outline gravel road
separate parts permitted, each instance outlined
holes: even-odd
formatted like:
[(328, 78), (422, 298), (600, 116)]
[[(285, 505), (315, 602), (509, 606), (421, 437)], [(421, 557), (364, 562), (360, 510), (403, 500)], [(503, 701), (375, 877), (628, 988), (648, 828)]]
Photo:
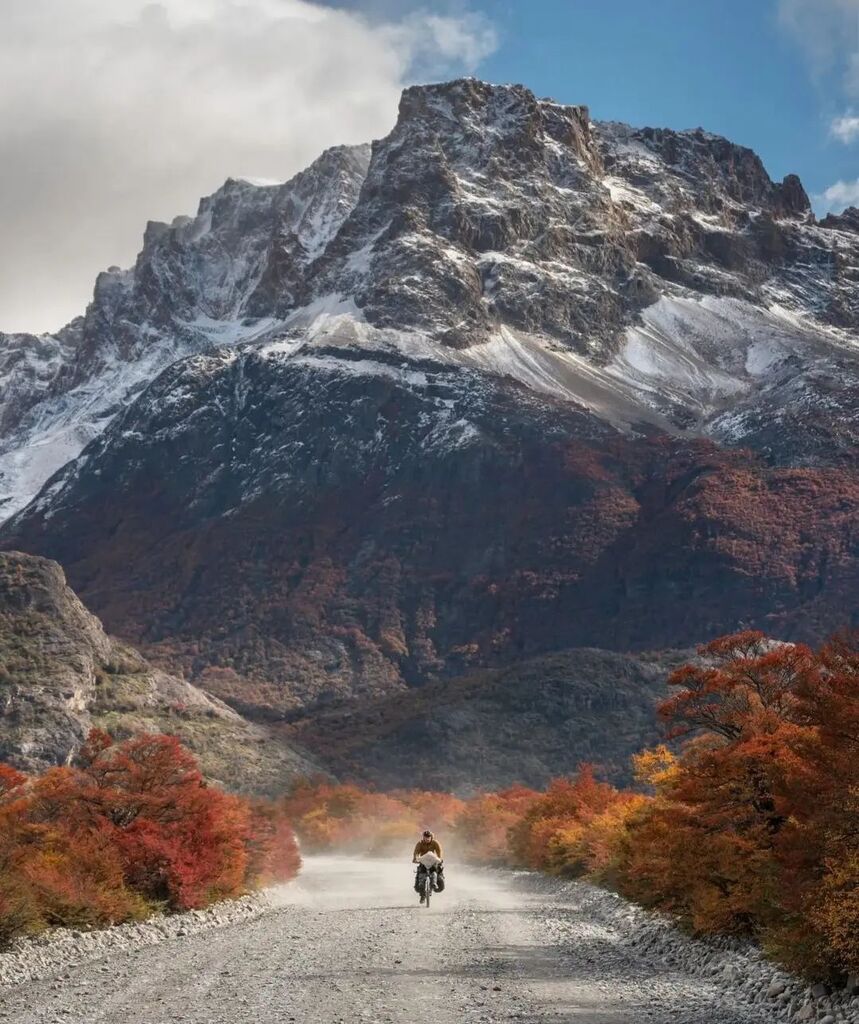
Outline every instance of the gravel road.
[(448, 889), (425, 911), (411, 890), (411, 866), (404, 862), (309, 858), (299, 881), (276, 892), (277, 905), (263, 916), (228, 927), (165, 940), (159, 945), (121, 952), (62, 972), (52, 979), (26, 983), (0, 993), (0, 1019), (23, 1024), (259, 1024), (426, 1021), (435, 1024), (460, 1024), (517, 1021), (532, 1024), (742, 1024), (763, 1019), (726, 1000), (725, 992), (654, 957), (636, 956), (623, 947), (611, 928), (571, 904), (511, 876), (448, 867)]

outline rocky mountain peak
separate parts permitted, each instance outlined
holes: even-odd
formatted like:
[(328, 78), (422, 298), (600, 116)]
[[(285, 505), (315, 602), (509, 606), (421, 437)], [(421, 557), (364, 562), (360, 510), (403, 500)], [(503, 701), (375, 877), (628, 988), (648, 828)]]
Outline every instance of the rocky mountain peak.
[(403, 92), (393, 138), (415, 132), (436, 134), (445, 150), (457, 152), (477, 171), (492, 167), (494, 157), (517, 158), (524, 163), (540, 152), (548, 140), (572, 148), (585, 161), (594, 161), (595, 155), (590, 146), (588, 135), (590, 120), (587, 106), (557, 104), (551, 100), (539, 100), (531, 90), (521, 85), (495, 85), (468, 77), (450, 82), (410, 87)]
[[(587, 109), (541, 101), (523, 86), (495, 86), (468, 78), (450, 83), (410, 88), (404, 93), (396, 126), (386, 138), (374, 143), (372, 157), (357, 203), (318, 265), (313, 267), (313, 294), (350, 296), (365, 319), (379, 327), (400, 327), (424, 332), (457, 349), (481, 343), (504, 322), (554, 335), (572, 346), (586, 348), (591, 342), (571, 320), (571, 301), (590, 308), (594, 293), (605, 290), (602, 280), (585, 289), (581, 272), (603, 272), (619, 286), (631, 275), (633, 260), (618, 238), (609, 195), (600, 184), (602, 160), (591, 139)], [(553, 300), (535, 303), (534, 281), (551, 292)], [(611, 253), (594, 258), (596, 235)], [(593, 343), (617, 326), (612, 316), (610, 325)]]
[(859, 233), (859, 208), (851, 206), (844, 210), (841, 214), (828, 214), (821, 222), (821, 227), (845, 231), (855, 232)]
[(781, 201), (781, 209), (785, 215), (792, 215), (806, 220), (813, 219), (811, 203), (807, 193), (798, 175), (789, 173), (776, 188), (776, 194)]
[(303, 282), (304, 268), (335, 234), (355, 203), (369, 160), (369, 146), (335, 146), (283, 185), (271, 185), (233, 178), (200, 202), (196, 216), (179, 216), (169, 223), (149, 221), (135, 266), (127, 271), (113, 267), (97, 276), (92, 300), (85, 313), (55, 335), (0, 337), (0, 519), (25, 503), (45, 480), (105, 427), (122, 402), (169, 364), (184, 355), (263, 336), (283, 323), (277, 318), (295, 307)]
[[(327, 346), (353, 361), (372, 351), (376, 364), (427, 358), (515, 378), (521, 383), (595, 410), (611, 422), (707, 433), (732, 396), (758, 394), (754, 332), (775, 336), (773, 365), (786, 365), (798, 327), (830, 345), (830, 333), (859, 327), (859, 295), (854, 287), (859, 245), (847, 217), (816, 225), (802, 185), (794, 175), (774, 183), (753, 151), (700, 129), (681, 131), (591, 121), (587, 107), (539, 99), (525, 87), (463, 79), (405, 89), (393, 131), (371, 146), (333, 147), (282, 186), (232, 178), (199, 205), (197, 215), (149, 225), (134, 269), (102, 273), (85, 317), (50, 341), (14, 343), (14, 399), (0, 398), (6, 441), (0, 440), (0, 500), (10, 514), (51, 474), (109, 422), (120, 402), (181, 356), (236, 346), (281, 344), (294, 353)], [(719, 437), (748, 435), (736, 417), (719, 426)], [(85, 408), (83, 422), (68, 412)]]
[[(664, 172), (672, 177), (676, 176), (693, 190), (700, 209), (716, 214), (731, 205), (742, 207), (744, 211), (762, 210), (774, 215), (807, 219), (811, 212), (810, 201), (797, 175), (788, 175), (780, 185), (772, 181), (759, 156), (752, 150), (700, 128), (682, 131), (660, 128), (605, 125), (603, 131), (629, 146), (641, 145), (657, 157)], [(606, 153), (606, 163), (611, 167), (623, 166), (629, 149)]]

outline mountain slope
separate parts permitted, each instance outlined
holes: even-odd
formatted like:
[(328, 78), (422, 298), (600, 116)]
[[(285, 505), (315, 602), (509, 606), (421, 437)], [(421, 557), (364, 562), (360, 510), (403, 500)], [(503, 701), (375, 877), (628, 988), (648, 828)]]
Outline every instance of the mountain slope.
[[(677, 132), (592, 122), (586, 109), (537, 100), (526, 88), (463, 81), (406, 90), (392, 135), (372, 147), (335, 147), (282, 187), (232, 180), (201, 204), (197, 216), (149, 226), (135, 268), (101, 274), (87, 314), (54, 336), (0, 336), (0, 371), (7, 386), (0, 401), (0, 511), (11, 514), (109, 422), (121, 403), (182, 354), (283, 334), (335, 309), (396, 334), (357, 342), (403, 353), (431, 350), (456, 363), (454, 351), (480, 343), (469, 359), (488, 372), (507, 373), (628, 424), (630, 401), (642, 416), (735, 441), (757, 432), (753, 409), (763, 404), (777, 414), (798, 397), (789, 385), (805, 370), (802, 391), (807, 406), (824, 405), (836, 380), (855, 388), (855, 362), (847, 332), (856, 328), (857, 223), (849, 214), (815, 223), (800, 183), (792, 176), (775, 185), (753, 152), (702, 131)], [(751, 410), (733, 408), (749, 396)]]
[(538, 651), (590, 644), (618, 649), (685, 646), (745, 623), (789, 637), (808, 637), (845, 623), (856, 587), (859, 492), (855, 475), (843, 468), (778, 468), (746, 452), (655, 436), (631, 439), (570, 405), (431, 363), (415, 365), (404, 382), (401, 367), (367, 374), (359, 362), (309, 363), (270, 351), (194, 358), (169, 369), (7, 529), (8, 542), (58, 558), (108, 627), (193, 674), (214, 664), (275, 687), (281, 696), (264, 700), (282, 710), (387, 692), (472, 666), (505, 664)]
[(605, 776), (616, 782), (630, 782), (630, 757), (661, 739), (655, 706), (665, 695), (667, 674), (688, 658), (678, 651), (635, 657), (588, 649), (574, 649), (522, 661), (507, 669), (476, 672), (361, 704), (352, 703), (317, 714), (284, 730), (318, 753), (339, 777), (370, 781), (383, 789), (395, 789), (405, 784), (460, 793), (497, 790), (519, 783), (541, 788), (552, 778), (574, 773), (583, 761), (596, 762)]
[[(196, 217), (177, 217), (170, 225), (150, 221), (136, 265), (128, 271), (114, 267), (99, 275), (87, 313), (53, 336), (0, 335), (0, 476), (0, 517), (13, 513), (35, 494), (47, 478), (103, 430), (120, 408), (169, 364), (184, 355), (266, 335), (280, 324), (271, 313), (288, 285), (288, 277), (311, 260), (337, 230), (353, 204), (368, 163), (368, 146), (332, 148), (284, 185), (262, 185), (230, 178), (219, 191), (201, 201)], [(256, 316), (259, 305), (269, 312)]]
[[(105, 278), (73, 346), (91, 386), (107, 396), (114, 364), (142, 388), (125, 410), (101, 410), (97, 436), (1, 529), (0, 542), (55, 557), (107, 627), (196, 679), (211, 679), (235, 705), (278, 716), (355, 698), (376, 700), (434, 679), (571, 647), (680, 648), (741, 625), (758, 625), (789, 638), (814, 638), (857, 620), (857, 443), (859, 221), (850, 213), (817, 224), (797, 178), (773, 183), (753, 152), (700, 130), (682, 132), (593, 123), (586, 109), (536, 99), (526, 88), (461, 81), (406, 90), (392, 134), (365, 151), (330, 151), (304, 176), (273, 190), (232, 182), (203, 205), (196, 221), (151, 229), (134, 273)], [(74, 430), (95, 422), (70, 396), (61, 398)], [(26, 461), (29, 442), (13, 432), (6, 440), (8, 457)], [(22, 415), (33, 425), (47, 415), (42, 400)], [(102, 336), (91, 332), (99, 316), (112, 326)]]
[(231, 787), (260, 792), (278, 792), (293, 776), (318, 770), (313, 762), (267, 734), (264, 729), (248, 724), (226, 705), (184, 681), (152, 667), (133, 649), (110, 638), (67, 586), (60, 567), (47, 560), (13, 552), (0, 554), (0, 759), (30, 772), (70, 761), (92, 727), (101, 727), (119, 738), (142, 731), (175, 733), (198, 755), (205, 773)]

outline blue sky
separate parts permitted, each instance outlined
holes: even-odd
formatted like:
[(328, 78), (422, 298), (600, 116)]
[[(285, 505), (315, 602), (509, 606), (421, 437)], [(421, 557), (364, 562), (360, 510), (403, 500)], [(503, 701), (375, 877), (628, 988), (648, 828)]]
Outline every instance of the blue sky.
[[(610, 0), (477, 0), (467, 6), (490, 21), (497, 33), (497, 50), (477, 66), (474, 73), (491, 81), (522, 81), (540, 95), (549, 95), (563, 102), (588, 103), (594, 117), (678, 128), (701, 126), (757, 150), (774, 178), (798, 172), (819, 210), (859, 201), (859, 28), (859, 0)], [(373, 11), (373, 0), (349, 5)], [(840, 182), (828, 201), (819, 197)], [(432, 6), (462, 9), (462, 4)]]
[[(859, 121), (854, 126), (850, 115), (859, 112), (855, 63), (859, 30), (859, 3), (812, 0), (808, 3), (780, 3), (773, 0), (615, 0), (609, 3), (592, 0), (486, 0), (471, 7), (482, 11), (498, 30), (499, 48), (481, 63), (478, 74), (493, 81), (522, 81), (537, 93), (564, 101), (588, 103), (595, 118), (678, 128), (703, 127), (754, 148), (761, 155), (771, 175), (780, 178), (791, 171), (800, 175), (810, 194), (820, 196), (837, 181), (855, 185), (859, 176)], [(831, 131), (836, 118), (841, 126), (842, 139)]]

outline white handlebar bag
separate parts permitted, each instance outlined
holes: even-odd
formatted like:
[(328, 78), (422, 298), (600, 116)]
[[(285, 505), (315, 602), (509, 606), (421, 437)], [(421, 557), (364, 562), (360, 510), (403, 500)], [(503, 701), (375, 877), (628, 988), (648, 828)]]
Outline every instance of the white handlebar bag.
[(430, 851), (419, 857), (419, 862), (425, 869), (430, 870), (438, 866), (441, 862), (441, 860), (434, 852)]

